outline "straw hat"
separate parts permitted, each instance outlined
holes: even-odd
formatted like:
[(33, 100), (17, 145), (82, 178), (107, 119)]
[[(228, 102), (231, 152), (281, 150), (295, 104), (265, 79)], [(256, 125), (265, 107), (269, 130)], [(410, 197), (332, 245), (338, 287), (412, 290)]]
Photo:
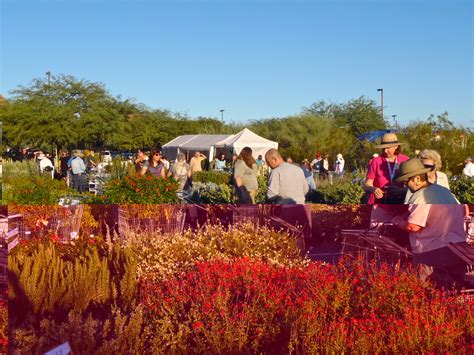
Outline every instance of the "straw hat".
[(416, 176), (432, 171), (433, 167), (426, 168), (423, 164), (421, 160), (417, 158), (414, 158), (409, 160), (402, 163), (399, 170), (398, 177), (393, 181), (398, 182), (404, 182), (412, 177)]
[(385, 148), (397, 146), (404, 144), (406, 143), (403, 143), (399, 142), (397, 137), (395, 133), (387, 133), (382, 136), (382, 138), (381, 143), (378, 145), (374, 147), (377, 148)]

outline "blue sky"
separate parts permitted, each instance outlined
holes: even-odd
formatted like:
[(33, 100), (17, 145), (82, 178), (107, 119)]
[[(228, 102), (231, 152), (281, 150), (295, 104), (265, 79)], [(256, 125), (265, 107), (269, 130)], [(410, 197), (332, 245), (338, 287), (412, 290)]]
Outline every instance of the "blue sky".
[(159, 108), (184, 113), (192, 117), (203, 116), (220, 117), (219, 109), (224, 109), (225, 121), (245, 122), (254, 119), (286, 116), (299, 113), (301, 108), (321, 99), (332, 102), (344, 102), (363, 95), (380, 103), (378, 88), (384, 88), (385, 116), (397, 115), (397, 121), (403, 124), (447, 111), (454, 122), (469, 127), (473, 127), (473, 6), (471, 0), (353, 1), (144, 1), (89, 1), (3, 0), (1, 10), (1, 65), (0, 92), (8, 98), (9, 91), (20, 85), (27, 85), (33, 78), (45, 77), (45, 71), (72, 75), (80, 79), (103, 83), (112, 94), (131, 98), (152, 108)]

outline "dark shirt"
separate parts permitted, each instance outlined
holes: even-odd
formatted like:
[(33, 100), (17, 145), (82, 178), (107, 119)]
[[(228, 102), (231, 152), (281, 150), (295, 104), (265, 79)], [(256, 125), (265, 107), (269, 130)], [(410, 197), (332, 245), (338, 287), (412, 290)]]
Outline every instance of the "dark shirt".
[(70, 156), (60, 157), (60, 168), (61, 174), (66, 175), (69, 168), (68, 162), (70, 158)]

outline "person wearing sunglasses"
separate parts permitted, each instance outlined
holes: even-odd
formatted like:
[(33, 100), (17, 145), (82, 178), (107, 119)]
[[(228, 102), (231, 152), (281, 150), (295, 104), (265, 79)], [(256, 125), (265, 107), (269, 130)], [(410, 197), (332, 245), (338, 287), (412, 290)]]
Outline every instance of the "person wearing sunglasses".
[(161, 154), (158, 150), (154, 149), (155, 150), (152, 150), (148, 161), (145, 161), (141, 170), (140, 175), (142, 176), (146, 174), (147, 173), (149, 173), (157, 177), (165, 178), (165, 167), (161, 160)]
[[(436, 184), (444, 187), (450, 189), (447, 175), (439, 170), (442, 168), (441, 156), (437, 151), (428, 149), (423, 149), (417, 156), (422, 162), (425, 167), (432, 169), (426, 173), (428, 180), (431, 184)], [(410, 199), (413, 193), (408, 189), (405, 199), (404, 203), (407, 204)]]

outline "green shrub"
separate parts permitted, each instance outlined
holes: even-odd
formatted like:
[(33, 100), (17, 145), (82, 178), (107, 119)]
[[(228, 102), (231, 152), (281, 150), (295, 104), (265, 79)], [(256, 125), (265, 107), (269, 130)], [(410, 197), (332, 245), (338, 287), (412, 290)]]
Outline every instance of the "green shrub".
[(20, 177), (8, 183), (4, 182), (3, 196), (2, 196), (6, 203), (11, 203), (19, 205), (46, 205), (57, 204), (59, 196), (62, 196), (75, 193), (75, 191), (67, 187), (63, 180), (54, 180), (48, 177), (37, 175), (33, 176), (25, 177)]
[(3, 167), (2, 188), (2, 204), (31, 205), (47, 205), (56, 204), (60, 196), (74, 193), (74, 190), (68, 188), (64, 181), (54, 180), (49, 177), (43, 176), (38, 174), (36, 162), (32, 161), (25, 161), (23, 162), (6, 162)]
[(20, 353), (27, 353), (31, 354), (44, 353), (64, 342), (68, 341), (74, 354), (133, 354), (144, 353), (144, 340), (142, 340), (142, 332), (148, 328), (144, 326), (143, 307), (139, 304), (131, 311), (130, 315), (125, 315), (117, 308), (112, 307), (107, 317), (93, 313), (86, 315), (71, 311), (64, 322), (51, 317), (45, 317), (36, 325), (30, 322), (24, 326), (11, 329), (11, 336), (10, 340), (12, 347)]
[(106, 183), (104, 195), (92, 198), (89, 202), (95, 203), (116, 204), (151, 204), (174, 203), (178, 202), (177, 192), (179, 186), (177, 181), (171, 178), (159, 178), (152, 175), (147, 175), (141, 176), (136, 174), (126, 176), (122, 179), (113, 179)]
[(356, 183), (348, 182), (335, 182), (332, 184), (326, 184), (322, 186), (318, 186), (317, 190), (315, 193), (315, 202), (325, 204), (360, 204), (363, 198), (365, 193), (361, 185)]
[(217, 171), (201, 171), (193, 174), (192, 179), (193, 183), (196, 182), (200, 182), (205, 184), (208, 183), (213, 183), (217, 185), (230, 184), (231, 176), (229, 173)]
[(193, 190), (198, 191), (200, 198), (199, 203), (208, 204), (226, 204), (234, 202), (234, 194), (233, 189), (230, 185), (226, 184), (222, 184), (218, 185), (214, 183), (207, 183), (193, 182)]
[(258, 188), (255, 199), (257, 204), (259, 204), (264, 203), (267, 197), (267, 190), (268, 178), (269, 176), (267, 172), (262, 169), (261, 173), (257, 176), (258, 184)]
[(462, 204), (474, 204), (474, 178), (461, 175), (463, 176), (458, 176), (451, 178), (449, 183), (451, 192), (455, 195)]

